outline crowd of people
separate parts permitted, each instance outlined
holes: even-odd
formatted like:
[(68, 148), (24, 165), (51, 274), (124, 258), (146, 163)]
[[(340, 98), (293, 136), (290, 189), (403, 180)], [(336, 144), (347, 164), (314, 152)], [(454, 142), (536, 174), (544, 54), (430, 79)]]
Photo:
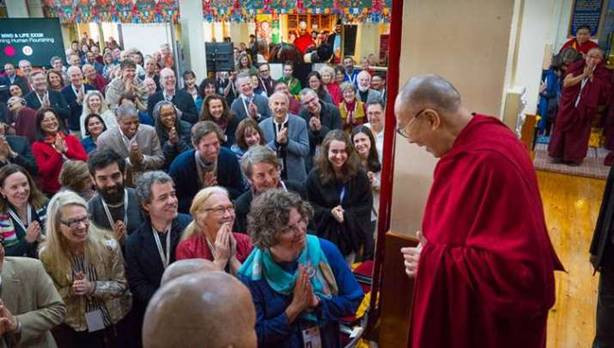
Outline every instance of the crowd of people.
[[(0, 84), (10, 86), (0, 93), (0, 236), (4, 255), (30, 258), (27, 265), (35, 270), (37, 286), (49, 293), (47, 300), (53, 302), (53, 320), (45, 319), (51, 309), (40, 301), (28, 309), (0, 305), (0, 329), (14, 341), (27, 346), (53, 346), (54, 338), (59, 347), (132, 347), (141, 345), (141, 331), (148, 304), (156, 297), (164, 273), (178, 260), (207, 259), (214, 272), (226, 272), (248, 289), (255, 313), (254, 328), (259, 346), (298, 347), (310, 342), (328, 347), (340, 346), (339, 319), (354, 313), (364, 296), (349, 267), (353, 262), (373, 259), (384, 128), (385, 78), (367, 69), (355, 69), (353, 57), (345, 57), (340, 66), (325, 65), (302, 82), (293, 75), (293, 63), (285, 63), (281, 79), (272, 79), (269, 63), (252, 64), (250, 53), (238, 50), (234, 72), (219, 72), (198, 82), (193, 71), (183, 71), (181, 84), (175, 74), (173, 57), (168, 44), (147, 57), (136, 49), (122, 50), (117, 43), (108, 43), (102, 52), (92, 41), (76, 42), (67, 51), (67, 68), (60, 57), (51, 57), (49, 70), (34, 67), (27, 61), (5, 65)], [(46, 325), (36, 325), (28, 315), (35, 312)]]
[(605, 65), (606, 61), (603, 50), (591, 39), (591, 29), (587, 26), (581, 26), (577, 28), (576, 36), (565, 43), (557, 54), (553, 56), (549, 68), (543, 71), (539, 99), (538, 112), (540, 119), (538, 126), (538, 142), (548, 143), (548, 152), (554, 163), (561, 163), (571, 166), (581, 165), (590, 146), (597, 148), (603, 146), (610, 151), (604, 161), (604, 165), (611, 166), (614, 162), (614, 75)]

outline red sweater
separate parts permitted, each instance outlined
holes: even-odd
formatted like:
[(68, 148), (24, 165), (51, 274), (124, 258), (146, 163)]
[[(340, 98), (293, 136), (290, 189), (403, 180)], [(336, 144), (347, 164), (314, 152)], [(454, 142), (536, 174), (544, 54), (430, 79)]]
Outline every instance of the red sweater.
[[(176, 259), (179, 260), (183, 259), (202, 258), (208, 260), (213, 261), (213, 256), (202, 233), (197, 233), (189, 238), (180, 242), (176, 249)], [(250, 239), (247, 235), (233, 232), (233, 235), (237, 243), (236, 248), (237, 258), (241, 263), (248, 257), (251, 252), (253, 247)]]
[[(32, 145), (32, 152), (37, 164), (39, 173), (38, 178), (39, 189), (48, 194), (53, 194), (60, 190), (61, 186), (59, 182), (59, 174), (64, 162), (62, 155), (55, 150), (51, 145), (41, 140), (37, 140)], [(65, 139), (67, 150), (65, 154), (68, 159), (87, 161), (87, 154), (79, 140), (75, 137), (71, 135), (66, 135)]]

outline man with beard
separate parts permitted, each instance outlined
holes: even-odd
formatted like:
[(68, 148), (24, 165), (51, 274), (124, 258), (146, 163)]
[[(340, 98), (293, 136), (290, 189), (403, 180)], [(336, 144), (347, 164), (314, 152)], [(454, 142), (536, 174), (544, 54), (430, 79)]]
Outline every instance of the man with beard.
[(277, 188), (296, 192), (304, 198), (305, 196), (305, 191), (302, 183), (290, 180), (284, 181), (281, 180), (281, 169), (282, 165), (279, 159), (271, 149), (261, 145), (254, 145), (245, 153), (241, 160), (241, 167), (250, 185), (250, 189), (239, 196), (235, 202), (235, 222), (233, 230), (236, 232), (247, 233), (247, 215), (250, 211), (251, 203), (254, 197), (270, 189)]
[(362, 70), (357, 76), (357, 82), (358, 92), (356, 95), (357, 99), (361, 101), (366, 104), (369, 101), (376, 100), (381, 98), (381, 93), (371, 88), (371, 76), (368, 71)]
[(127, 235), (131, 235), (143, 222), (143, 217), (136, 197), (135, 190), (124, 186), (126, 164), (125, 160), (111, 149), (104, 149), (93, 152), (88, 159), (88, 167), (92, 181), (96, 188), (97, 193), (88, 203), (88, 211), (91, 216), (91, 221), (101, 228), (113, 231), (115, 239), (123, 244)]
[(137, 230), (128, 237), (126, 244), (125, 256), (127, 265), (126, 274), (130, 289), (134, 296), (134, 306), (140, 324), (148, 303), (160, 285), (163, 273), (168, 266), (175, 261), (175, 250), (180, 240), (181, 234), (191, 221), (191, 215), (178, 214), (178, 203), (173, 180), (169, 175), (161, 171), (151, 171), (143, 174), (137, 181), (136, 194), (139, 203), (146, 215), (145, 220)]

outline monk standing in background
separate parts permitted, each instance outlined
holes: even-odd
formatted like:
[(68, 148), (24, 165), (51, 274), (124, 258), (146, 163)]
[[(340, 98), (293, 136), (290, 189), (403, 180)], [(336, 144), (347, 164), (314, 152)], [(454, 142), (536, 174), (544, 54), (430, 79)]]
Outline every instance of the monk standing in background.
[(572, 48), (580, 53), (584, 56), (593, 48), (598, 48), (597, 44), (591, 40), (591, 28), (586, 25), (581, 25), (576, 30), (576, 36), (568, 40), (560, 49), (559, 53), (568, 48)]
[(563, 83), (559, 105), (559, 110), (556, 117), (551, 139), (548, 148), (549, 155), (556, 162), (572, 165), (579, 165), (586, 156), (593, 118), (597, 111), (599, 105), (603, 105), (609, 96), (610, 80), (610, 73), (602, 63), (604, 58), (603, 51), (597, 47), (589, 50), (584, 60), (575, 63), (568, 67)]
[(548, 236), (535, 172), (527, 150), (510, 130), (496, 118), (471, 114), (462, 106), (460, 94), (448, 81), (435, 74), (413, 77), (402, 89), (396, 99), (395, 108), (399, 134), (439, 158), (423, 219), (423, 238), (418, 231), (420, 243), (416, 248), (402, 248), (406, 271), (415, 281), (410, 338), (412, 348), (467, 348), (486, 347), (509, 348), (545, 348), (548, 311), (555, 301), (554, 270), (562, 268)]

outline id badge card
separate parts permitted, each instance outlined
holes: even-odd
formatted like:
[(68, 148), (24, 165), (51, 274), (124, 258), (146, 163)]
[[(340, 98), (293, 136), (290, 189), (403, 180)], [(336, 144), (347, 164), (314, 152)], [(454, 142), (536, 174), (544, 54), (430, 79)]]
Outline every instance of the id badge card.
[(303, 348), (322, 348), (322, 344), (321, 340), (320, 331), (318, 326), (315, 326), (302, 330), (303, 342)]
[(85, 316), (88, 329), (88, 332), (93, 332), (101, 330), (105, 328), (103, 319), (102, 312), (99, 308), (98, 310), (96, 310), (85, 313)]

